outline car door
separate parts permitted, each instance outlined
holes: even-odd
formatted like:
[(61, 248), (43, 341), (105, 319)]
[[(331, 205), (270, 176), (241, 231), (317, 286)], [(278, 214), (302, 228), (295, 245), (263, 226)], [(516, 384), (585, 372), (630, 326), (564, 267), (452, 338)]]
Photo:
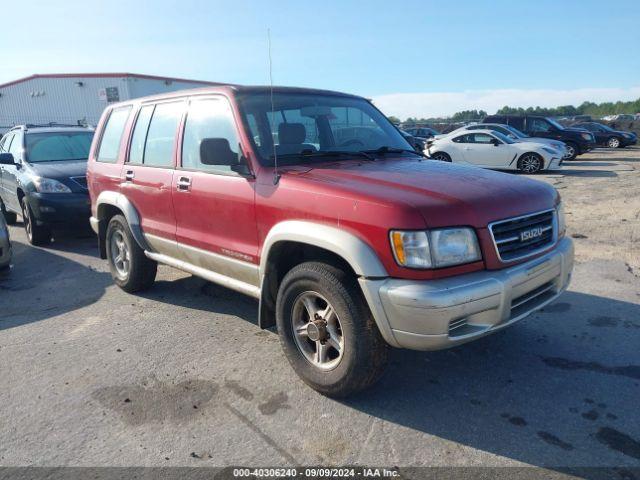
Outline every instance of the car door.
[(255, 211), (254, 177), (236, 173), (227, 165), (219, 165), (209, 159), (205, 165), (200, 157), (200, 146), (203, 139), (226, 139), (232, 151), (237, 154), (241, 153), (236, 123), (229, 100), (225, 96), (215, 95), (204, 97), (195, 97), (190, 100), (182, 135), (180, 164), (176, 172), (172, 191), (177, 223), (176, 237), (181, 258), (189, 263), (254, 286), (259, 286), (258, 263), (258, 238)]
[(585, 128), (593, 134), (595, 138), (596, 143), (601, 144), (605, 144), (609, 136), (608, 132), (599, 125), (591, 124), (586, 124), (579, 127), (581, 128)]
[(538, 118), (527, 118), (527, 132), (531, 137), (554, 138), (559, 138), (560, 135), (556, 128), (550, 123), (544, 119)]
[(154, 251), (177, 258), (175, 229), (176, 223), (171, 190), (175, 164), (178, 127), (182, 120), (186, 103), (183, 99), (158, 103), (142, 105), (137, 114), (130, 141), (128, 154), (122, 173), (121, 191), (133, 205), (139, 214), (141, 227), (147, 241)]
[(22, 164), (24, 160), (24, 136), (22, 131), (15, 131), (10, 145), (7, 151), (12, 154), (16, 165), (5, 165), (2, 174), (3, 197), (7, 208), (16, 212), (21, 212), (21, 206), (17, 194), (19, 186), (18, 176), (20, 169), (24, 168)]
[(468, 142), (465, 146), (464, 153), (466, 161), (475, 165), (492, 168), (503, 168), (508, 165), (513, 155), (512, 150), (509, 145), (489, 134), (481, 132), (467, 134)]

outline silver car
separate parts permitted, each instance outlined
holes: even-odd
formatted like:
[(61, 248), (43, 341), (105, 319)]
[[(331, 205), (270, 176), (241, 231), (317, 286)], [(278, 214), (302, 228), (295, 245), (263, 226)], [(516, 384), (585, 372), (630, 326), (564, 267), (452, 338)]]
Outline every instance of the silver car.
[(8, 272), (11, 263), (12, 255), (12, 251), (8, 228), (3, 214), (0, 212), (0, 276)]

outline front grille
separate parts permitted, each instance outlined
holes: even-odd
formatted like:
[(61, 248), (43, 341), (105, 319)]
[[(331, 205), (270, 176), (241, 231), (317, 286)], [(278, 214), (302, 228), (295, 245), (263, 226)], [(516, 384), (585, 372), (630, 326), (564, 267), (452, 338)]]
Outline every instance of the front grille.
[(74, 182), (80, 186), (85, 189), (87, 189), (87, 180), (86, 176), (79, 176), (75, 177), (70, 177)]
[(545, 211), (492, 223), (489, 227), (499, 258), (503, 261), (512, 261), (530, 256), (546, 248), (554, 243), (556, 232), (555, 210)]

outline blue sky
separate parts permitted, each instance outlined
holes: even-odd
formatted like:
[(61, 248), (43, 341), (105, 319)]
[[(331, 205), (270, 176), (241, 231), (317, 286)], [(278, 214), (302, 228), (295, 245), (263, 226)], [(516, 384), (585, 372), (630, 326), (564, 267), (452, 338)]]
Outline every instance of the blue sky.
[(23, 0), (5, 5), (3, 17), (20, 21), (3, 22), (0, 37), (2, 48), (0, 83), (35, 73), (123, 71), (250, 84), (268, 83), (267, 28), (271, 28), (275, 84), (321, 87), (361, 94), (378, 100), (386, 113), (404, 116), (428, 108), (425, 116), (485, 105), (545, 102), (573, 103), (590, 94), (600, 101), (640, 95), (640, 0), (588, 0), (402, 1), (211, 1), (78, 1), (52, 2)]

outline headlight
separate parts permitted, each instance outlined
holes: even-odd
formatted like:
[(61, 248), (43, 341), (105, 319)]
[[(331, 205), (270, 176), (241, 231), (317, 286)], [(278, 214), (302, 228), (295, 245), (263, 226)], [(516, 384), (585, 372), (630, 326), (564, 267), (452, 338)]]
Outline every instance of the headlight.
[(542, 147), (543, 150), (550, 154), (555, 155), (559, 153), (555, 150), (551, 148), (546, 147)]
[(562, 238), (566, 232), (566, 224), (564, 208), (561, 201), (556, 208), (557, 217), (558, 233), (558, 238)]
[(397, 262), (402, 266), (410, 268), (438, 268), (468, 263), (481, 260), (480, 250), (475, 232), (469, 228), (450, 228), (427, 231), (392, 231), (390, 236), (392, 251)]
[(584, 132), (586, 133), (581, 133), (581, 137), (586, 140), (589, 141), (593, 140), (592, 139), (592, 135), (588, 133)]
[(67, 186), (56, 180), (46, 178), (36, 177), (33, 181), (35, 187), (37, 192), (44, 193), (71, 193), (71, 190)]

